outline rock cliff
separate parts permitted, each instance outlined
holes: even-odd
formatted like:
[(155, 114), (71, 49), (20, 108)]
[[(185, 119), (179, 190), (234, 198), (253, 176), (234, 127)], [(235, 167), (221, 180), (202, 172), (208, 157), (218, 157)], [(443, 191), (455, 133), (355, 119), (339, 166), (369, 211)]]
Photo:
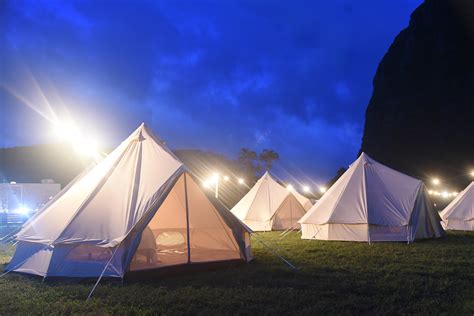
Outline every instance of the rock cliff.
[(374, 158), (399, 170), (423, 179), (438, 176), (460, 189), (469, 181), (468, 171), (474, 169), (474, 0), (427, 0), (412, 13), (408, 27), (397, 36), (379, 65), (373, 83), (374, 90), (366, 112), (366, 118), (361, 150), (366, 152)]

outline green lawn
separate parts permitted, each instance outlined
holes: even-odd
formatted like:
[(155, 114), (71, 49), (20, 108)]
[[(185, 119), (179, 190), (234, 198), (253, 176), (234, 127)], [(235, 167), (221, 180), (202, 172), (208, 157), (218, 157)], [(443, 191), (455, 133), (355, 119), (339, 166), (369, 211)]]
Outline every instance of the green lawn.
[[(260, 234), (261, 238), (277, 245), (283, 255), (299, 267), (300, 271), (293, 271), (254, 240), (253, 244), (255, 259), (252, 263), (241, 266), (177, 277), (169, 277), (143, 282), (101, 283), (90, 302), (85, 301), (93, 282), (46, 282), (23, 275), (10, 274), (0, 279), (0, 314), (62, 313), (119, 314), (141, 313), (192, 314), (253, 313), (275, 314), (300, 313), (371, 313), (474, 314), (474, 233), (449, 233), (447, 237), (435, 240), (419, 241), (409, 245), (402, 243), (379, 243), (373, 244), (345, 242), (326, 242), (301, 240), (296, 233), (282, 240), (278, 240), (278, 233)], [(0, 260), (2, 264), (8, 261), (13, 249), (3, 247), (0, 251)]]

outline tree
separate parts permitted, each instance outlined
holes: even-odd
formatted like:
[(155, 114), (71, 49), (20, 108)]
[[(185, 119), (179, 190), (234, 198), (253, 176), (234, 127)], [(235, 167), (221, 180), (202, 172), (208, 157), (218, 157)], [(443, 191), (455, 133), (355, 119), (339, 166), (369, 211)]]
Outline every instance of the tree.
[(251, 173), (255, 175), (256, 169), (255, 164), (257, 160), (257, 154), (255, 151), (245, 148), (241, 148), (239, 154), (238, 160), (239, 162), (243, 167), (245, 172), (247, 172)]
[(258, 159), (263, 165), (266, 171), (272, 170), (271, 169), (273, 165), (273, 162), (278, 160), (279, 158), (279, 154), (273, 150), (269, 149), (264, 149), (260, 154), (258, 158)]

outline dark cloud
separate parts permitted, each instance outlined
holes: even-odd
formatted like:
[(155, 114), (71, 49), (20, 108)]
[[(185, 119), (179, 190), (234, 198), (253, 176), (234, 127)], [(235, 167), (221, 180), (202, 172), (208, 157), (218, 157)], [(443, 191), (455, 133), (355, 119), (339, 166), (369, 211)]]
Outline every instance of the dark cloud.
[[(365, 108), (372, 90), (371, 81), (377, 65), (395, 35), (407, 24), (410, 13), (421, 0), (309, 1), (237, 1), (151, 1), (17, 1), (3, 2), (0, 26), (0, 83), (3, 88), (1, 98), (0, 146), (50, 141), (49, 134), (40, 132), (47, 127), (42, 118), (11, 97), (11, 91), (27, 96), (40, 112), (47, 111), (47, 104), (36, 91), (31, 92), (31, 77), (36, 78), (55, 109), (67, 107), (87, 128), (95, 131), (110, 143), (116, 142), (142, 121), (148, 121), (173, 147), (198, 147), (234, 155), (240, 147), (247, 146), (258, 149), (271, 146), (281, 153), (283, 167), (294, 168), (294, 161), (314, 175), (329, 177), (339, 165), (350, 163), (359, 148)], [(18, 121), (28, 121), (28, 127), (18, 125)]]

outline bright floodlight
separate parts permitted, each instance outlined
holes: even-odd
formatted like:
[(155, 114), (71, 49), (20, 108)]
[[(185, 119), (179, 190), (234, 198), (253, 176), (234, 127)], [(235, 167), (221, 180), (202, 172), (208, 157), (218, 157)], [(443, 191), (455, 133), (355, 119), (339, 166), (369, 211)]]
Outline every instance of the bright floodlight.
[(244, 179), (243, 178), (239, 178), (238, 181), (239, 184), (244, 184)]
[(214, 173), (212, 177), (210, 179), (211, 183), (216, 184), (219, 180), (219, 175), (218, 173)]
[(224, 181), (229, 181), (229, 176), (225, 176), (223, 177)]
[(307, 186), (303, 186), (303, 191), (307, 193), (310, 192), (310, 187), (306, 185)]
[(438, 178), (434, 178), (433, 180), (432, 178), (432, 183), (435, 185), (439, 185), (440, 184), (440, 180)]
[(432, 190), (428, 190), (428, 194), (431, 195), (433, 195), (434, 192)]
[(23, 215), (27, 215), (30, 211), (27, 207), (23, 206), (21, 206), (14, 211), (17, 213)]
[(320, 186), (319, 189), (319, 190), (321, 193), (325, 193), (327, 190), (328, 189), (324, 186)]
[(82, 141), (75, 144), (75, 148), (76, 152), (88, 157), (93, 157), (97, 156), (98, 152), (98, 148), (97, 144), (93, 141)]
[(444, 198), (448, 198), (449, 197), (449, 193), (447, 191), (443, 191), (441, 194), (442, 197)]
[(474, 171), (473, 169), (470, 173), (471, 177), (473, 177), (474, 179)]
[(458, 192), (453, 192), (450, 194), (454, 197), (458, 195)]
[(289, 191), (293, 191), (294, 189), (292, 185), (290, 183), (287, 187), (287, 188)]
[(55, 123), (55, 132), (58, 137), (64, 140), (69, 141), (75, 142), (80, 138), (80, 134), (78, 129), (72, 124)]
[(210, 186), (210, 185), (209, 181), (205, 181), (202, 183), (204, 188), (209, 188)]

